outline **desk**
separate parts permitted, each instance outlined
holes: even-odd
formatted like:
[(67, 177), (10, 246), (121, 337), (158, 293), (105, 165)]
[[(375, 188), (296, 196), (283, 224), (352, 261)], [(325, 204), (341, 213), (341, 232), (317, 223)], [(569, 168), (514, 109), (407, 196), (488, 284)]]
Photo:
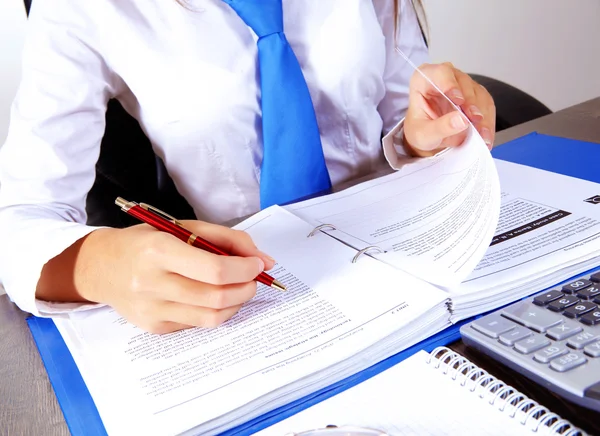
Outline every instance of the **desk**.
[[(25, 435), (69, 436), (69, 432), (57, 402), (35, 345), (25, 322), (26, 315), (10, 303), (6, 295), (0, 295), (0, 434)], [(500, 144), (534, 131), (547, 134), (600, 143), (600, 97), (584, 103), (499, 133), (496, 143)], [(465, 347), (459, 340), (450, 347), (462, 353), (494, 375), (509, 382), (524, 393), (589, 432), (600, 434), (600, 422), (597, 414), (563, 401), (546, 390), (512, 371), (499, 366), (493, 361)]]

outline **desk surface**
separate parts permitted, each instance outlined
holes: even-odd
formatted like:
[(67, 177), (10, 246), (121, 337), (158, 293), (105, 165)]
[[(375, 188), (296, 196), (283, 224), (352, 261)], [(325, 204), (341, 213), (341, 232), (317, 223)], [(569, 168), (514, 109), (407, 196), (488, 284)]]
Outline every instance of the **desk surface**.
[[(6, 295), (0, 295), (0, 434), (21, 435), (43, 434), (49, 436), (68, 436), (69, 432), (38, 353), (25, 321), (25, 314), (10, 303)], [(592, 100), (525, 124), (498, 133), (496, 143), (500, 144), (534, 131), (547, 134), (600, 143), (600, 97)], [(499, 378), (507, 380), (519, 390), (589, 432), (600, 435), (600, 423), (597, 414), (564, 401), (540, 386), (529, 381), (515, 372), (500, 366), (490, 359), (466, 347), (459, 341), (450, 346)]]

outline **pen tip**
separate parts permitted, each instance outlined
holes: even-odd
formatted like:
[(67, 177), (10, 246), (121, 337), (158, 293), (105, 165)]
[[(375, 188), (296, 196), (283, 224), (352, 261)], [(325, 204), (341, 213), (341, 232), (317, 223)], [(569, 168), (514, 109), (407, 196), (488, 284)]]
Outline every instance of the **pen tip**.
[(115, 204), (120, 207), (122, 208), (126, 206), (128, 202), (124, 199), (121, 197), (117, 197), (116, 201), (115, 199)]
[(272, 287), (277, 289), (281, 291), (285, 291), (287, 290), (286, 286), (282, 284), (282, 283), (277, 280), (273, 280)]

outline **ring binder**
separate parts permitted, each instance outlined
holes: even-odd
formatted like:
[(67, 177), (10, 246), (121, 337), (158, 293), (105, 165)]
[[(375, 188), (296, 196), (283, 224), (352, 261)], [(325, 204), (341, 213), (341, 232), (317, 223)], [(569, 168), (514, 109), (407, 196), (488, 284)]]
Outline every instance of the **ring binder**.
[(371, 250), (377, 250), (381, 253), (385, 253), (385, 250), (384, 250), (377, 246), (369, 246), (365, 248), (364, 248), (357, 252), (352, 261), (352, 263), (356, 263), (360, 257), (362, 255), (366, 253)]
[(315, 235), (318, 231), (320, 231), (325, 228), (329, 227), (332, 230), (337, 230), (335, 226), (330, 224), (321, 224), (313, 229), (309, 234), (307, 237), (311, 237)]
[[(371, 250), (376, 250), (383, 254), (386, 251), (377, 246), (373, 245), (374, 246), (369, 246), (359, 250), (352, 260), (352, 263), (356, 263), (360, 257), (362, 255), (366, 253)], [(332, 230), (338, 230), (335, 226), (331, 224), (322, 224), (317, 226), (309, 233), (307, 237), (309, 238), (313, 236), (318, 232), (324, 230), (322, 229), (328, 228)]]
[(524, 415), (519, 421), (524, 426), (531, 424), (533, 433), (545, 428), (549, 434), (556, 434), (572, 436), (581, 435), (582, 431), (569, 422), (507, 384), (471, 362), (461, 355), (445, 347), (437, 347), (428, 356), (426, 363), (433, 365), (434, 369), (439, 370), (444, 374), (450, 376), (452, 380), (457, 381), (472, 392), (479, 390), (478, 396), (483, 399), (489, 397), (488, 403), (492, 406), (496, 406), (499, 411), (507, 414), (512, 418), (517, 418), (517, 411)]

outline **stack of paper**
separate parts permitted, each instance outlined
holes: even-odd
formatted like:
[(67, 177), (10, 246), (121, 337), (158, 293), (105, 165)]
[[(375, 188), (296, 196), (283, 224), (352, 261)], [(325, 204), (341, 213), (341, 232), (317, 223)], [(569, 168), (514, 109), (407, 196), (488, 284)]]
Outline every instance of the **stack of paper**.
[(279, 263), (271, 274), (289, 287), (285, 293), (261, 285), (258, 295), (227, 323), (214, 330), (196, 328), (162, 336), (148, 334), (126, 322), (110, 308), (72, 314), (70, 320), (56, 319), (56, 323), (70, 349), (95, 402), (108, 433), (112, 435), (150, 434), (165, 435), (184, 433), (188, 430), (195, 434), (214, 434), (232, 427), (362, 370), (422, 340), (449, 325), (446, 294), (430, 285), (374, 259), (366, 257), (356, 264), (351, 262), (354, 250), (323, 234), (307, 239), (311, 226), (282, 209), (271, 208), (245, 222), (244, 226), (263, 249), (277, 257)]

